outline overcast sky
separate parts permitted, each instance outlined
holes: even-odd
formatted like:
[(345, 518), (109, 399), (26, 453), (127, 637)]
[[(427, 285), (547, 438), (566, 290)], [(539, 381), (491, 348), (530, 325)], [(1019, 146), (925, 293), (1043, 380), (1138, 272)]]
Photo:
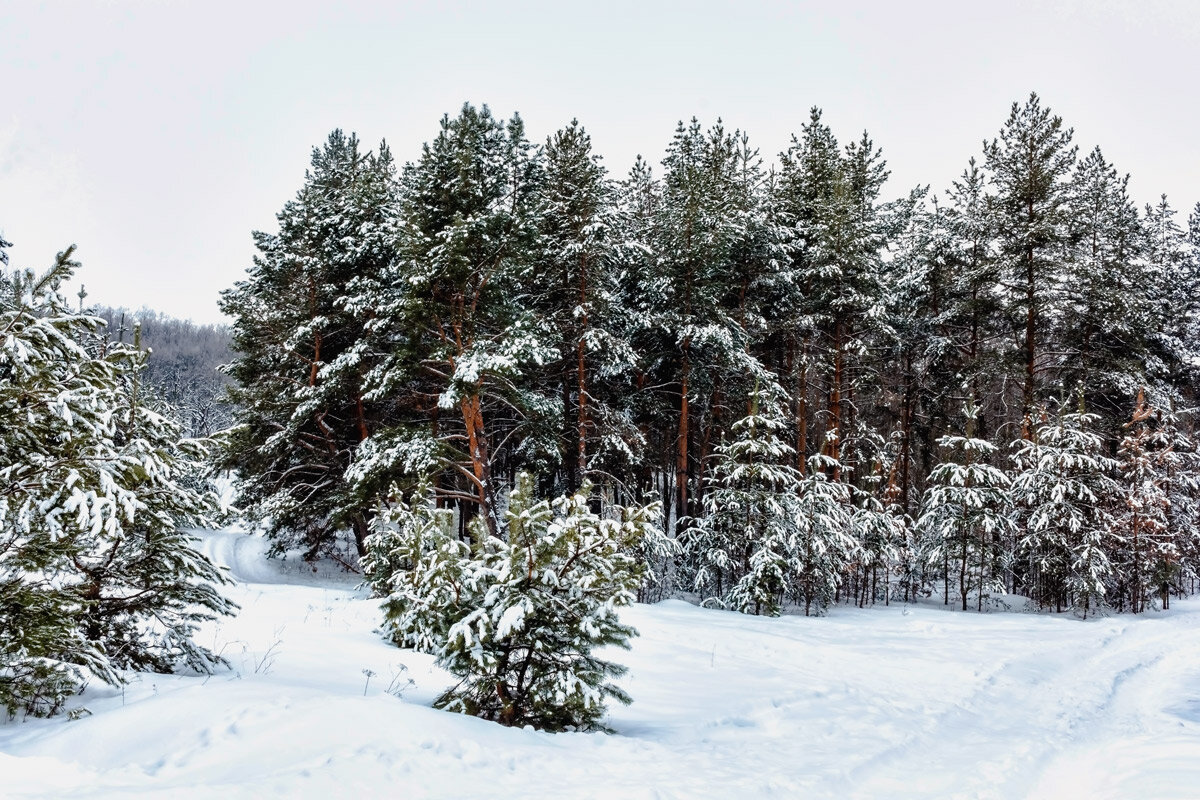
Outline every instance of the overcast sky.
[(400, 162), (414, 158), (445, 112), (455, 113), (464, 101), (489, 104), (499, 116), (519, 111), (536, 141), (578, 116), (613, 174), (623, 175), (639, 152), (657, 164), (678, 120), (694, 117), (746, 130), (766, 157), (782, 151), (816, 104), (843, 143), (869, 129), (893, 172), (884, 194), (897, 197), (921, 182), (940, 192), (999, 130), (1012, 103), (1034, 91), (1074, 129), (1082, 151), (1099, 144), (1120, 171), (1132, 173), (1131, 190), (1140, 204), (1167, 192), (1183, 223), (1200, 195), (1200, 5), (1191, 0), (970, 3), (950, 0), (775, 2), (388, 2), (49, 2), (0, 0), (0, 231), (12, 242), (12, 266), (44, 267), (64, 245), (77, 242), (90, 301), (156, 310), (205, 322), (220, 320), (216, 296), (240, 277), (252, 258), (251, 230), (274, 230), (274, 215), (300, 187), (311, 150), (335, 127), (356, 132), (370, 147), (385, 137)]

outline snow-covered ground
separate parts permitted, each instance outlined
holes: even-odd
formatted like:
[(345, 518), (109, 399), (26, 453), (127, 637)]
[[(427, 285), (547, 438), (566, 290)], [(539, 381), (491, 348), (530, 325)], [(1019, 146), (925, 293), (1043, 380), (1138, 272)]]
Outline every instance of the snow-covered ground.
[(266, 561), (262, 540), (240, 534), (211, 532), (202, 543), (239, 581), (230, 591), (243, 613), (206, 631), (204, 641), (225, 653), (233, 669), (209, 678), (137, 675), (124, 691), (94, 686), (80, 699), (92, 716), (0, 724), (0, 797), (52, 797), (739, 798), (899, 797), (1096, 798), (1200, 797), (1200, 600), (1180, 602), (1168, 612), (1083, 621), (1053, 615), (960, 613), (938, 607), (834, 610), (828, 617), (764, 619), (701, 609), (676, 601), (628, 609), (624, 615), (642, 634), (620, 659), (631, 668), (624, 682), (635, 703), (610, 713), (614, 734), (549, 734), (513, 729), (429, 708), (450, 677), (421, 655), (396, 649), (377, 637), (378, 605), (355, 588), (355, 578), (293, 562)]

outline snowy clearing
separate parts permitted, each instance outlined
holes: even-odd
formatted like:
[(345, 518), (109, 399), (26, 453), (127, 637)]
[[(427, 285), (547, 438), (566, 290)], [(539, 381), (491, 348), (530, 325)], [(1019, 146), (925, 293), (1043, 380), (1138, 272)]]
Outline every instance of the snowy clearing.
[(658, 798), (847, 797), (1194, 797), (1200, 788), (1200, 599), (1181, 601), (1170, 611), (1081, 622), (1061, 615), (960, 613), (938, 607), (836, 608), (826, 617), (765, 619), (697, 608), (678, 601), (631, 608), (622, 615), (642, 633), (619, 659), (631, 668), (623, 683), (635, 702), (609, 714), (615, 734), (539, 734), (433, 710), (428, 704), (451, 680), (428, 657), (394, 648), (377, 637), (378, 605), (356, 588), (356, 578), (294, 562), (266, 561), (263, 540), (235, 533), (206, 533), (202, 546), (239, 581), (228, 593), (244, 608), (240, 616), (211, 627), (201, 639), (230, 660), (233, 669), (210, 678), (137, 674), (123, 692), (95, 685), (79, 700), (93, 715), (0, 724), (0, 787), (5, 797), (537, 797)]

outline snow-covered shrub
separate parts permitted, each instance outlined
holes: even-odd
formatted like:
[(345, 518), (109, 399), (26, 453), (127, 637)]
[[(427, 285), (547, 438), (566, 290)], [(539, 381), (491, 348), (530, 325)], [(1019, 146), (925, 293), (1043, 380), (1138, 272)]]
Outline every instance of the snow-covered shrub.
[(549, 501), (534, 501), (533, 478), (523, 473), (511, 495), (506, 513), (507, 540), (486, 536), (476, 524), (473, 547), (456, 539), (446, 516), (419, 503), (395, 503), (381, 513), (368, 543), (369, 581), (386, 592), (386, 631), (398, 644), (429, 652), (461, 681), (436, 699), (435, 706), (513, 725), (554, 731), (600, 727), (607, 699), (628, 703), (629, 695), (609, 681), (625, 673), (625, 668), (594, 653), (598, 647), (626, 647), (635, 630), (618, 619), (617, 608), (633, 602), (645, 568), (633, 553), (644, 536), (655, 535), (660, 513), (657, 503), (643, 508), (613, 508), (614, 518), (602, 518), (590, 510), (586, 491)]
[(235, 608), (214, 588), (225, 580), (205, 557), (193, 549), (179, 526), (202, 521), (211, 506), (210, 498), (193, 487), (206, 450), (202, 442), (181, 441), (180, 425), (152, 409), (138, 389), (146, 354), (135, 348), (89, 344), (102, 321), (71, 312), (58, 290), (74, 266), (67, 251), (47, 275), (0, 274), (0, 705), (9, 713), (52, 714), (91, 677), (110, 683), (120, 682), (118, 669), (129, 667), (168, 671), (181, 667), (208, 672), (221, 660), (191, 639), (197, 623)]
[(428, 501), (428, 488), (421, 484), (407, 502), (393, 486), (392, 500), (380, 510), (372, 522), (372, 531), (366, 541), (366, 553), (361, 562), (365, 578), (374, 595), (383, 598), (387, 632), (397, 645), (432, 653), (444, 642), (453, 621), (461, 616), (470, 597), (462, 591), (464, 568), (471, 560), (471, 547), (456, 536), (451, 511), (432, 507)]

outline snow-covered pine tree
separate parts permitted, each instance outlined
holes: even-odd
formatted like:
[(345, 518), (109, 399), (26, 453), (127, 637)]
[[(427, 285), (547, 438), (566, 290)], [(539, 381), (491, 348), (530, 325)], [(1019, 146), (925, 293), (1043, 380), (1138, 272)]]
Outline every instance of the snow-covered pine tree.
[[(617, 184), (615, 195), (619, 238), (625, 243), (622, 266), (618, 275), (618, 306), (625, 320), (624, 333), (635, 356), (631, 390), (625, 399), (624, 408), (646, 444), (627, 486), (638, 502), (652, 493), (664, 498), (673, 496), (667, 485), (667, 473), (673, 470), (674, 459), (665, 432), (671, 430), (674, 417), (671, 399), (655, 380), (664, 367), (663, 337), (658, 315), (661, 298), (669, 289), (667, 278), (659, 272), (657, 255), (654, 250), (654, 231), (661, 204), (661, 185), (644, 159), (639, 155), (625, 179)], [(664, 527), (671, 525), (670, 514), (665, 514)]]
[(673, 451), (673, 466), (663, 463), (674, 475), (674, 518), (681, 533), (699, 511), (706, 458), (703, 442), (716, 443), (710, 436), (731, 378), (744, 378), (748, 370), (745, 330), (735, 315), (742, 270), (736, 262), (739, 247), (747, 241), (747, 202), (753, 202), (753, 192), (744, 192), (740, 179), (739, 134), (728, 132), (719, 120), (706, 132), (695, 118), (689, 124), (679, 123), (664, 159), (662, 192), (653, 230), (653, 245), (657, 258), (654, 280), (660, 292), (651, 296), (656, 338), (650, 344), (658, 372), (654, 382), (669, 389), (660, 395), (661, 404), (671, 403), (672, 429), (664, 427), (659, 441)]
[[(552, 469), (559, 456), (554, 423), (562, 404), (532, 378), (540, 366), (556, 359), (551, 324), (534, 309), (528, 271), (538, 255), (537, 205), (542, 178), (541, 151), (529, 143), (520, 117), (499, 121), (488, 108), (466, 104), (456, 118), (444, 117), (437, 138), (424, 146), (420, 159), (404, 168), (398, 230), (399, 261), (383, 304), (393, 339), (402, 345), (404, 354), (376, 376), (377, 394), (387, 387), (402, 388), (424, 412), (422, 421), (431, 435), (452, 447), (441, 456), (450, 479), (436, 487), (443, 497), (452, 498), (482, 519), (492, 537), (502, 529), (500, 502), (504, 473), (493, 468), (500, 457)], [(402, 420), (414, 427), (419, 420)]]
[(943, 436), (939, 441), (944, 458), (931, 472), (917, 525), (922, 535), (924, 556), (930, 566), (943, 571), (944, 603), (949, 603), (949, 585), (955, 572), (962, 610), (967, 610), (969, 595), (973, 588), (977, 593), (977, 610), (982, 610), (982, 597), (990, 591), (1003, 589), (999, 564), (1001, 552), (998, 546), (1010, 533), (1012, 524), (1010, 516), (1010, 478), (1005, 472), (989, 463), (999, 448), (986, 440), (973, 437), (974, 407), (966, 410), (968, 423), (965, 436)]
[(1103, 602), (1114, 575), (1109, 558), (1111, 525), (1108, 512), (1117, 488), (1110, 477), (1116, 462), (1104, 455), (1105, 440), (1094, 430), (1098, 419), (1095, 413), (1063, 413), (1039, 425), (1030, 438), (1014, 441), (1011, 493), (1019, 532), (1016, 557), (1029, 568), (1024, 578), (1039, 606), (1062, 611), (1072, 605), (1085, 616)]
[(810, 414), (809, 383), (819, 378), (828, 387), (823, 443), (835, 480), (840, 480), (843, 467), (855, 468), (857, 459), (850, 434), (854, 426), (853, 405), (848, 401), (861, 371), (859, 364), (873, 319), (881, 315), (879, 262), (883, 233), (877, 200), (888, 175), (883, 157), (866, 132), (842, 153), (831, 130), (823, 121), (820, 109), (812, 108), (809, 121), (781, 159), (778, 202), (783, 219), (790, 224), (788, 241), (795, 284), (804, 288), (797, 321), (803, 333), (800, 357), (793, 362), (804, 375), (797, 376), (799, 413)]
[(1178, 314), (1181, 329), (1177, 337), (1185, 343), (1183, 363), (1191, 367), (1185, 378), (1188, 394), (1195, 403), (1200, 396), (1200, 203), (1197, 203), (1189, 217), (1187, 240), (1189, 253), (1183, 269), (1183, 279), (1178, 282), (1173, 308)]
[(1177, 410), (1174, 403), (1168, 403), (1161, 412), (1161, 429), (1165, 444), (1163, 457), (1168, 505), (1168, 536), (1178, 549), (1178, 573), (1171, 586), (1163, 587), (1163, 608), (1169, 607), (1171, 590), (1182, 596), (1195, 591), (1195, 584), (1200, 578), (1200, 448), (1182, 413)]
[[(868, 408), (874, 407), (860, 437), (866, 440), (861, 450), (871, 455), (872, 473), (859, 476), (864, 488), (886, 489), (901, 516), (907, 514), (913, 500), (913, 487), (919, 475), (915, 457), (921, 452), (921, 428), (916, 423), (923, 408), (938, 408), (942, 385), (953, 379), (951, 344), (944, 318), (945, 286), (953, 260), (953, 241), (946, 226), (946, 213), (936, 200), (926, 205), (927, 187), (920, 187), (889, 207), (892, 253), (880, 271), (880, 303), (884, 313), (874, 326), (878, 335), (868, 363), (877, 380), (864, 382)], [(856, 497), (855, 505), (865, 512), (882, 504), (869, 490)], [(883, 424), (892, 429), (889, 436), (882, 435)], [(871, 566), (862, 568), (877, 571), (879, 562), (873, 561)], [(870, 527), (869, 516), (859, 519)]]
[(397, 645), (435, 654), (445, 641), (451, 625), (468, 611), (475, 597), (475, 588), (464, 583), (472, 567), (471, 546), (456, 536), (452, 510), (436, 508), (428, 484), (418, 483), (408, 499), (395, 487), (373, 518), (366, 553), (361, 562), (366, 582), (376, 597), (384, 598), (385, 629)]
[(1062, 119), (1043, 106), (1036, 92), (1023, 105), (1013, 102), (1010, 115), (997, 138), (985, 147), (986, 166), (996, 189), (995, 203), (999, 261), (1003, 285), (1008, 288), (1006, 308), (1015, 338), (1021, 342), (1020, 350), (1009, 354), (1018, 367), (1022, 390), (1019, 407), (1021, 419), (1031, 418), (1048, 377), (1040, 361), (1046, 348), (1047, 320), (1054, 312), (1063, 278), (1061, 267), (1065, 245), (1069, 239), (1067, 205), (1077, 149), (1071, 145), (1073, 131), (1064, 127)]
[(774, 383), (759, 382), (749, 396), (749, 413), (731, 426), (733, 439), (717, 448), (716, 461), (703, 502), (703, 513), (686, 535), (685, 553), (694, 574), (694, 587), (702, 598), (745, 613), (777, 615), (794, 585), (802, 563), (798, 525), (802, 474), (792, 466), (795, 451), (780, 438), (788, 426), (781, 411), (787, 407), (787, 397)]
[(1143, 324), (1151, 344), (1151, 386), (1169, 385), (1173, 391), (1195, 399), (1200, 395), (1200, 259), (1200, 203), (1189, 221), (1189, 231), (1183, 231), (1175, 220), (1176, 212), (1164, 194), (1156, 204), (1146, 206), (1144, 217), (1146, 240), (1144, 259), (1140, 273), (1139, 295), (1150, 308)]
[(361, 555), (372, 497), (388, 485), (352, 486), (343, 478), (361, 442), (373, 432), (385, 410), (365, 399), (364, 377), (382, 356), (365, 330), (374, 324), (374, 309), (353, 302), (394, 262), (395, 168), (386, 143), (375, 153), (363, 152), (356, 137), (335, 129), (321, 148), (314, 148), (303, 186), (278, 215), (279, 233), (254, 233), (258, 254), (246, 277), (222, 295), (221, 308), (233, 318), (233, 348), (238, 354), (228, 371), (237, 384), (232, 393), (238, 408), (226, 465), (241, 472), (240, 502), (266, 520), (278, 550), (302, 544), (309, 558), (331, 544), (340, 530), (352, 528)]
[[(969, 403), (981, 405), (976, 421), (975, 436), (986, 438), (990, 407), (987, 403), (1000, 401), (1003, 393), (993, 390), (1001, 381), (1000, 353), (1006, 326), (1002, 316), (1001, 263), (995, 252), (997, 217), (994, 198), (987, 193), (991, 178), (972, 158), (963, 173), (948, 192), (950, 203), (947, 213), (947, 225), (953, 241), (953, 268), (948, 278), (945, 329), (955, 344), (954, 372), (958, 386), (945, 387), (944, 397), (953, 396), (954, 388), (965, 388)], [(947, 408), (943, 411), (949, 416), (953, 409)]]
[(420, 506), (420, 497), (408, 505), (398, 503), (381, 512), (370, 544), (379, 554), (369, 556), (373, 585), (387, 590), (385, 628), (395, 642), (436, 655), (438, 662), (461, 680), (435, 701), (435, 706), (491, 719), (510, 726), (531, 725), (542, 730), (599, 729), (608, 699), (629, 703), (629, 695), (610, 681), (624, 673), (625, 668), (594, 653), (598, 647), (626, 647), (636, 631), (620, 621), (616, 609), (633, 602), (644, 568), (632, 554), (644, 536), (656, 536), (660, 506), (609, 509), (616, 517), (601, 518), (591, 511), (585, 491), (551, 501), (535, 501), (533, 478), (522, 472), (509, 499), (506, 514), (507, 541), (489, 536), (480, 521), (474, 526), (477, 539), (471, 547), (454, 537), (443, 514)]
[(104, 321), (71, 312), (59, 289), (76, 266), (68, 249), (43, 277), (26, 272), (0, 276), (0, 703), (9, 713), (50, 714), (92, 677), (119, 684), (122, 668), (211, 671), (222, 660), (192, 639), (197, 623), (235, 610), (217, 589), (225, 578), (190, 542), (179, 526), (200, 523), (213, 505), (191, 482), (206, 455), (204, 443), (181, 441), (180, 426), (152, 408), (137, 390), (145, 353), (118, 345), (98, 354), (86, 348)]
[(1061, 383), (1069, 391), (1083, 391), (1088, 410), (1104, 415), (1088, 424), (1108, 432), (1114, 431), (1124, 415), (1124, 406), (1130, 394), (1147, 380), (1146, 374), (1163, 375), (1163, 356), (1152, 352), (1151, 341), (1160, 326), (1151, 299), (1156, 284), (1140, 259), (1144, 235), (1136, 208), (1128, 196), (1128, 175), (1120, 176), (1097, 147), (1077, 164), (1072, 180), (1068, 205), (1071, 246), (1065, 266), (1060, 312), (1053, 321), (1052, 336), (1066, 356), (1062, 358)]
[[(903, 511), (897, 502), (901, 488), (894, 483), (884, 489), (881, 497), (866, 491), (857, 490), (852, 515), (853, 537), (857, 543), (859, 573), (858, 601), (860, 607), (875, 603), (881, 596), (885, 603), (890, 603), (892, 572), (898, 568), (905, 572), (909, 566), (906, 561), (909, 548), (911, 520)], [(882, 595), (879, 585), (882, 580), (883, 586)]]
[(796, 531), (798, 561), (794, 589), (797, 601), (803, 603), (806, 616), (821, 611), (834, 602), (848, 566), (857, 556), (858, 544), (851, 535), (853, 524), (850, 489), (847, 484), (829, 479), (829, 475), (838, 474), (842, 467), (828, 456), (817, 454), (809, 458), (809, 470), (800, 483)]
[(540, 210), (540, 252), (532, 271), (533, 305), (544, 317), (560, 357), (547, 367), (547, 378), (562, 399), (557, 432), (566, 493), (575, 493), (595, 469), (608, 476), (627, 474), (645, 443), (626, 412), (636, 358), (627, 336), (630, 310), (622, 308), (618, 280), (632, 245), (622, 239), (622, 227), (615, 200), (615, 187), (610, 182), (585, 130), (575, 120), (548, 139), (545, 149), (545, 177)]
[(1168, 464), (1171, 458), (1171, 444), (1162, 427), (1159, 411), (1146, 399), (1144, 391), (1139, 390), (1132, 418), (1127, 422), (1117, 458), (1121, 477), (1121, 504), (1113, 515), (1113, 530), (1120, 543), (1115, 558), (1120, 576), (1120, 600), (1128, 600), (1130, 611), (1136, 614), (1145, 611), (1152, 594), (1166, 601), (1179, 572), (1180, 550), (1172, 535), (1170, 520), (1170, 504)]

